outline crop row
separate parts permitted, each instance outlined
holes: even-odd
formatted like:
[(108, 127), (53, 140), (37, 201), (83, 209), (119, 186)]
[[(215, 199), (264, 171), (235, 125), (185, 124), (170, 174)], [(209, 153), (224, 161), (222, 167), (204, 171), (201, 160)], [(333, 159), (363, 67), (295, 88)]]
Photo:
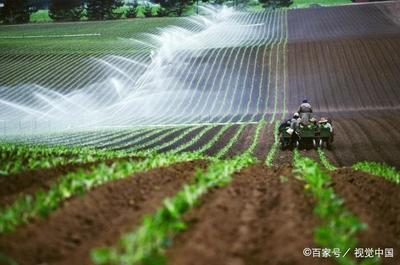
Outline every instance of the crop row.
[[(297, 149), (294, 154), (294, 163), (295, 171), (299, 177), (307, 183), (305, 189), (316, 199), (315, 214), (322, 220), (322, 224), (315, 229), (314, 237), (316, 242), (321, 246), (331, 249), (337, 248), (342, 251), (346, 251), (357, 247), (357, 242), (356, 237), (358, 232), (366, 229), (366, 225), (360, 222), (358, 218), (352, 214), (349, 210), (344, 207), (342, 199), (338, 197), (331, 186), (332, 180), (330, 176), (322, 170), (316, 162), (308, 158), (301, 157)], [(338, 263), (342, 265), (347, 265), (358, 264), (348, 255), (340, 255), (335, 257)], [(367, 259), (364, 264), (377, 264), (376, 260)]]
[[(165, 85), (171, 90), (178, 88), (177, 82), (183, 81), (196, 89), (184, 90), (188, 94), (183, 101), (178, 97), (178, 93), (167, 93), (168, 104), (159, 104), (157, 108), (168, 114), (171, 120), (162, 115), (151, 120), (152, 124), (158, 122), (168, 123), (191, 122), (200, 117), (192, 114), (200, 112), (204, 119), (204, 111), (211, 113), (214, 122), (223, 121), (231, 122), (238, 117), (238, 121), (253, 120), (261, 110), (264, 113), (271, 113), (271, 122), (275, 117), (279, 102), (285, 102), (283, 98), (278, 98), (282, 80), (285, 80), (285, 60), (287, 32), (287, 11), (266, 12), (254, 14), (250, 13), (233, 18), (238, 21), (239, 25), (251, 25), (261, 21), (266, 23), (262, 26), (253, 26), (247, 30), (240, 30), (238, 35), (225, 34), (226, 39), (219, 41), (223, 43), (231, 41), (241, 43), (239, 47), (207, 49), (207, 45), (196, 51), (182, 51), (175, 55), (189, 62), (189, 68), (182, 64), (168, 70), (175, 78), (168, 79)], [(95, 134), (86, 133), (80, 140), (78, 133), (70, 139), (64, 141), (62, 137), (56, 137), (52, 142), (69, 142), (76, 144), (98, 146), (102, 148), (113, 148), (113, 144), (122, 144), (115, 149), (130, 148), (136, 149), (136, 136), (130, 134), (128, 130), (120, 131), (106, 131)], [(140, 84), (139, 89), (146, 84), (145, 79), (150, 77), (144, 77), (136, 83)], [(225, 60), (235, 69), (222, 67)], [(243, 81), (240, 75), (235, 75), (236, 70), (245, 73)], [(263, 60), (261, 64), (252, 64), (252, 59)], [(185, 71), (199, 72), (200, 73), (187, 75)], [(21, 93), (16, 89), (12, 92), (17, 96)], [(122, 69), (129, 60), (125, 60), (125, 62), (120, 64)], [(236, 99), (241, 106), (237, 108), (235, 103)], [(179, 67), (187, 67), (184, 71), (180, 71)], [(204, 63), (211, 67), (201, 67)], [(120, 58), (110, 58), (114, 60), (123, 60)], [(265, 72), (269, 73), (267, 77), (263, 77)], [(205, 56), (193, 56), (198, 53)], [(269, 63), (265, 62), (265, 58), (269, 58)], [(149, 69), (150, 73), (157, 69)], [(114, 64), (113, 60), (107, 63)], [(111, 138), (111, 143), (106, 142)], [(142, 121), (139, 117), (137, 122)], [(133, 139), (133, 143), (128, 142)], [(260, 33), (258, 37), (256, 33)], [(267, 100), (263, 100), (265, 96)]]
[[(247, 46), (238, 48), (217, 48), (209, 50), (205, 49), (200, 49), (196, 52), (182, 55), (184, 60), (189, 62), (189, 66), (178, 64), (178, 68), (169, 75), (175, 76), (167, 86), (177, 90), (178, 82), (187, 84), (186, 87), (191, 87), (191, 90), (186, 90), (183, 96), (175, 93), (161, 104), (159, 109), (165, 109), (165, 113), (170, 114), (171, 119), (160, 118), (153, 121), (156, 123), (162, 121), (168, 123), (180, 123), (184, 120), (190, 123), (196, 119), (194, 113), (204, 113), (205, 110), (212, 115), (221, 116), (220, 110), (223, 106), (227, 106), (226, 101), (228, 95), (236, 95), (240, 88), (236, 85), (232, 88), (231, 81), (238, 78), (231, 71), (229, 76), (226, 76), (228, 68), (222, 66), (222, 61), (226, 64), (233, 64), (234, 68), (240, 70)], [(229, 35), (222, 33), (224, 36), (211, 36), (219, 38), (217, 40), (231, 44), (237, 39), (242, 39), (252, 35), (245, 31), (241, 30), (238, 33)], [(265, 14), (246, 14), (242, 19), (241, 24), (251, 24), (264, 19)], [(265, 19), (269, 27), (272, 22), (276, 20), (277, 16), (277, 12), (270, 12)], [(252, 27), (248, 30), (253, 31), (258, 30)], [(264, 38), (269, 38), (269, 31)], [(262, 36), (257, 42), (262, 43)], [(180, 100), (181, 97), (188, 99), (184, 101)], [(201, 67), (205, 64), (211, 67)], [(219, 99), (216, 105), (215, 98)], [(231, 112), (225, 110), (224, 114)], [(219, 105), (219, 110), (214, 109)], [(194, 91), (200, 93), (188, 93)], [(216, 91), (217, 95), (212, 94)], [(191, 72), (190, 76), (187, 72)], [(225, 90), (222, 88), (230, 88)], [(241, 60), (238, 56), (241, 56)], [(201, 109), (199, 109), (201, 103)]]
[(141, 224), (133, 231), (123, 235), (117, 246), (101, 248), (92, 251), (92, 259), (95, 264), (146, 264), (152, 261), (153, 264), (166, 259), (163, 256), (164, 250), (168, 245), (169, 238), (184, 230), (187, 225), (183, 219), (183, 215), (198, 203), (200, 197), (207, 192), (211, 188), (223, 186), (230, 182), (233, 173), (255, 162), (251, 155), (247, 153), (228, 160), (216, 160), (204, 171), (198, 171), (195, 176), (194, 180), (189, 184), (185, 185), (174, 197), (165, 199), (162, 207), (157, 210), (153, 215), (146, 216)]
[(40, 168), (49, 168), (61, 165), (93, 162), (103, 160), (137, 156), (139, 154), (129, 154), (119, 151), (103, 151), (86, 148), (71, 148), (59, 146), (57, 147), (37, 146), (6, 143), (0, 143), (0, 174), (7, 174), (22, 172), (22, 171)]
[(327, 170), (332, 171), (337, 169), (337, 167), (331, 163), (327, 157), (326, 156), (324, 152), (321, 148), (318, 148), (317, 153), (318, 151), (319, 157), (323, 165)]
[(275, 122), (274, 131), (274, 142), (271, 148), (268, 153), (266, 158), (265, 163), (268, 166), (272, 166), (273, 162), (273, 160), (279, 148), (279, 122)]
[(38, 216), (45, 217), (51, 212), (57, 209), (61, 202), (71, 197), (85, 192), (95, 187), (111, 181), (127, 177), (137, 172), (142, 172), (153, 168), (171, 165), (174, 163), (188, 161), (198, 159), (203, 159), (205, 158), (197, 153), (172, 154), (149, 155), (146, 159), (137, 161), (131, 159), (125, 160), (117, 160), (110, 166), (104, 163), (92, 167), (89, 171), (81, 170), (77, 172), (70, 173), (62, 177), (46, 191), (37, 191), (33, 197), (28, 195), (21, 197), (9, 206), (0, 210), (0, 233), (9, 232), (13, 231), (16, 226), (27, 222), (32, 218)]
[(394, 182), (398, 184), (400, 183), (400, 174), (395, 168), (384, 163), (383, 163), (363, 161), (357, 163), (352, 166), (353, 169), (369, 173), (373, 175), (379, 176), (383, 177), (388, 180)]

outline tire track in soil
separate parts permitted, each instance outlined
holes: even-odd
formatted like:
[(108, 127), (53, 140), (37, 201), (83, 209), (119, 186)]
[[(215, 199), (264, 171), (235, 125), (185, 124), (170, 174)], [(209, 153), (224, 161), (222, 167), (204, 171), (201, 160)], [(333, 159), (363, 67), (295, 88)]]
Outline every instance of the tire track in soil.
[[(175, 238), (173, 244), (166, 254), (170, 265), (230, 265), (307, 264), (335, 264), (330, 261), (304, 257), (302, 253), (303, 248), (315, 246), (313, 239), (313, 228), (319, 223), (313, 214), (313, 202), (304, 192), (304, 184), (292, 177), (292, 168), (288, 166), (272, 169), (260, 165), (256, 165), (245, 169), (235, 175), (232, 182), (228, 186), (210, 191), (202, 200), (202, 204), (193, 210), (184, 218), (190, 223), (189, 230)], [(279, 176), (285, 176), (289, 177), (287, 182), (281, 182)]]
[(359, 233), (357, 247), (368, 248), (394, 248), (394, 258), (383, 258), (381, 264), (386, 265), (396, 265), (400, 264), (400, 204), (400, 186), (388, 181), (381, 177), (377, 177), (366, 173), (357, 171), (347, 168), (343, 168), (332, 173), (333, 183), (333, 187), (336, 193), (345, 200), (345, 204), (348, 209), (361, 219), (360, 220), (368, 225), (368, 229)]
[(91, 264), (89, 257), (89, 252), (92, 248), (107, 245), (115, 244), (120, 237), (122, 233), (126, 232), (139, 222), (144, 214), (153, 213), (161, 204), (163, 199), (176, 193), (194, 174), (196, 168), (204, 169), (207, 165), (203, 160), (190, 162), (178, 163), (169, 167), (156, 169), (143, 173), (136, 174), (131, 177), (112, 182), (95, 189), (80, 197), (76, 197), (66, 202), (64, 206), (44, 220), (38, 220), (21, 228), (9, 235), (0, 235), (0, 248), (3, 253), (15, 259), (20, 265), (43, 264), (78, 264), (82, 265)]

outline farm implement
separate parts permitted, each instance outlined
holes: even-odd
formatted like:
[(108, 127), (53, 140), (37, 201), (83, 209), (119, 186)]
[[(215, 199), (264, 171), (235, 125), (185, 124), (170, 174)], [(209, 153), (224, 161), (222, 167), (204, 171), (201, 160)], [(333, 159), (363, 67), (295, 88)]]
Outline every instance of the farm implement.
[(281, 150), (292, 150), (293, 148), (306, 149), (308, 150), (311, 149), (325, 148), (330, 149), (332, 148), (333, 140), (333, 132), (328, 128), (310, 123), (309, 117), (303, 117), (296, 131), (289, 127), (289, 126), (281, 130), (280, 135), (280, 146)]

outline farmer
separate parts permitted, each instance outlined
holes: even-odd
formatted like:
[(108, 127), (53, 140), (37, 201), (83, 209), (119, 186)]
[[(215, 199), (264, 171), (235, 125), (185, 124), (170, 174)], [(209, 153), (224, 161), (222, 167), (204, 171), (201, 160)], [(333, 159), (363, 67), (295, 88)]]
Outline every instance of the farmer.
[(312, 107), (310, 103), (309, 104), (307, 99), (304, 99), (299, 107), (298, 112), (301, 116), (302, 113), (311, 113), (313, 112)]
[(289, 128), (291, 127), (291, 119), (287, 119), (287, 120), (281, 123), (279, 127), (279, 134), (283, 133), (283, 131), (285, 131)]
[(321, 128), (329, 128), (330, 132), (333, 133), (333, 127), (329, 121), (324, 117), (322, 117), (319, 122)]
[(310, 124), (308, 125), (310, 128), (314, 130), (318, 129), (317, 119), (313, 117), (310, 119)]
[(309, 121), (313, 112), (312, 107), (308, 101), (307, 99), (304, 99), (299, 107), (298, 112), (302, 120), (306, 123)]
[[(284, 137), (284, 132), (287, 132), (289, 135), (291, 132), (293, 133), (290, 128), (291, 126), (291, 119), (287, 119), (287, 120), (281, 123), (279, 127), (279, 132), (278, 134), (280, 138), (280, 140), (284, 147), (288, 146), (290, 143), (291, 145), (290, 138), (288, 138)], [(289, 131), (287, 130), (290, 129)]]
[(297, 113), (294, 113), (293, 118), (291, 120), (291, 127), (294, 131), (298, 131), (297, 130), (301, 121), (299, 113), (295, 112)]
[(332, 122), (324, 117), (321, 117), (320, 122), (319, 120), (319, 124), (320, 128), (328, 128), (331, 134), (330, 133), (331, 142), (333, 142), (334, 138), (334, 134), (333, 129)]

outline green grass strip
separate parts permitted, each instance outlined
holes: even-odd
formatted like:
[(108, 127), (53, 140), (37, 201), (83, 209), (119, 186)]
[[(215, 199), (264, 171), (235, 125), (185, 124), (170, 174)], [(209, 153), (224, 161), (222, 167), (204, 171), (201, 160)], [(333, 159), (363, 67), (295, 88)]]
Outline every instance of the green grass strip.
[(317, 151), (319, 155), (319, 157), (323, 165), (327, 170), (332, 171), (336, 170), (338, 168), (335, 166), (329, 161), (324, 152), (321, 148), (318, 148)]
[(272, 166), (273, 162), (273, 160), (278, 150), (279, 146), (279, 125), (280, 127), (279, 121), (277, 121), (275, 122), (274, 131), (274, 142), (271, 148), (268, 153), (266, 158), (265, 163), (268, 166)]
[(372, 175), (384, 177), (386, 179), (390, 181), (392, 181), (398, 184), (400, 183), (400, 172), (397, 171), (396, 168), (391, 166), (384, 163), (383, 163), (363, 161), (357, 163), (352, 166), (353, 169), (361, 171), (372, 174)]
[(11, 232), (20, 224), (27, 223), (30, 219), (38, 216), (45, 217), (51, 212), (57, 209), (62, 201), (73, 196), (81, 194), (95, 187), (105, 183), (130, 176), (135, 173), (149, 170), (154, 168), (168, 166), (178, 162), (188, 161), (196, 159), (204, 159), (204, 157), (198, 153), (192, 153), (176, 154), (166, 153), (164, 154), (154, 155), (140, 161), (125, 160), (117, 161), (110, 166), (104, 163), (92, 167), (89, 173), (83, 170), (65, 175), (47, 191), (37, 191), (33, 197), (28, 195), (19, 198), (12, 204), (4, 209), (0, 209), (0, 233)]
[(222, 186), (230, 182), (233, 174), (241, 169), (254, 163), (255, 159), (247, 152), (228, 160), (214, 160), (212, 164), (204, 171), (197, 171), (193, 182), (184, 186), (175, 196), (165, 199), (162, 207), (157, 210), (153, 215), (144, 217), (142, 223), (133, 232), (125, 234), (121, 239), (117, 246), (96, 249), (92, 251), (92, 261), (96, 264), (123, 264), (127, 265), (140, 264), (164, 264), (167, 259), (163, 255), (165, 249), (170, 243), (170, 238), (176, 234), (186, 229), (187, 225), (182, 216), (199, 202), (200, 197), (212, 188)]
[[(294, 150), (294, 172), (299, 178), (307, 183), (305, 188), (316, 200), (316, 205), (314, 209), (315, 214), (322, 220), (322, 224), (314, 230), (314, 238), (317, 244), (330, 249), (339, 248), (343, 255), (348, 249), (353, 250), (357, 245), (357, 241), (356, 237), (357, 233), (368, 228), (365, 224), (361, 223), (360, 220), (345, 208), (343, 199), (338, 197), (331, 186), (333, 180), (325, 171), (321, 169), (318, 163), (309, 158), (301, 157), (298, 151)], [(338, 264), (343, 265), (350, 265), (359, 264), (348, 255), (335, 258)], [(361, 264), (377, 264), (377, 260), (367, 259)]]

